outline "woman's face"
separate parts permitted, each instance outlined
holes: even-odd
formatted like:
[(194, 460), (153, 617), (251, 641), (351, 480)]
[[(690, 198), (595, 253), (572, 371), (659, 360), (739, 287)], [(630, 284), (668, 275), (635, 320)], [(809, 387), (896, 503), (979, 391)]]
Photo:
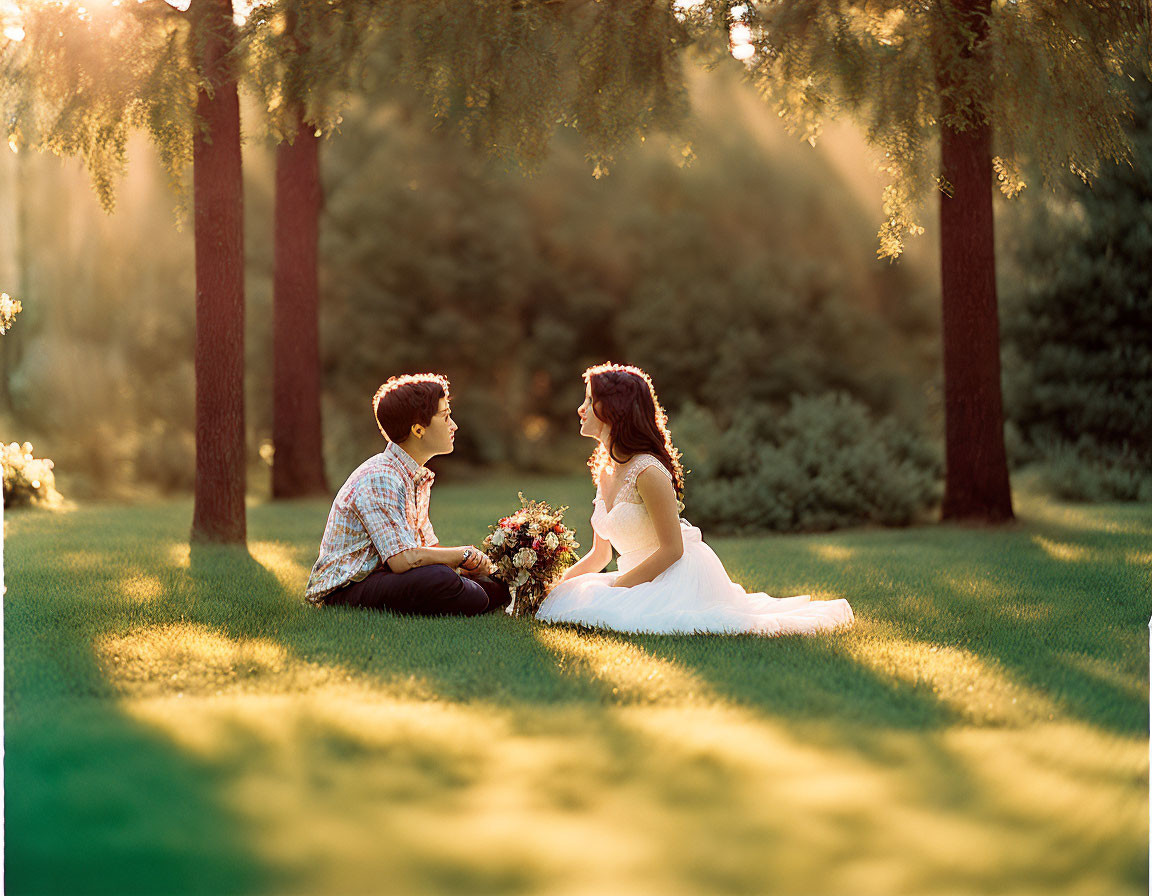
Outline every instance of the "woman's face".
[(586, 437), (599, 439), (604, 433), (606, 425), (594, 412), (590, 384), (586, 389), (584, 401), (577, 411), (581, 422), (580, 434)]

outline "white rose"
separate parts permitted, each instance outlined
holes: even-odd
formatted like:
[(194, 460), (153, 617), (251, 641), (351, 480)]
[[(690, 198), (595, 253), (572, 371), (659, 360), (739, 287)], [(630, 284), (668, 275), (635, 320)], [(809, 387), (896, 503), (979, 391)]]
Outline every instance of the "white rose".
[(506, 539), (504, 530), (499, 528), (490, 536), (490, 543), (495, 547), (499, 547), (503, 545)]
[(559, 539), (555, 532), (549, 531), (544, 540), (545, 544), (550, 551), (555, 551), (559, 545)]
[(516, 554), (513, 559), (515, 565), (525, 570), (535, 565), (537, 558), (536, 553), (530, 548), (521, 548)]
[(525, 569), (521, 569), (517, 574), (512, 584), (516, 587), (520, 587), (527, 583), (530, 577), (528, 571)]

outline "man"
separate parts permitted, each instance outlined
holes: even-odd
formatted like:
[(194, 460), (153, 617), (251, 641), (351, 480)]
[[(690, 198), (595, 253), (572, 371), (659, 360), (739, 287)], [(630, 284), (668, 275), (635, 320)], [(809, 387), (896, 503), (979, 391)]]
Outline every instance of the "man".
[(440, 547), (429, 519), (429, 495), (435, 476), (423, 465), (433, 456), (451, 453), (457, 426), (451, 416), (448, 381), (440, 375), (424, 374), (391, 378), (375, 393), (373, 408), (379, 428), (389, 443), (383, 452), (365, 461), (343, 484), (330, 511), (317, 560), (311, 572), (305, 595), (314, 604), (354, 606), (418, 615), (475, 615), (501, 608), (510, 602), (508, 587), (489, 578), (495, 567), (486, 555), (472, 546)]

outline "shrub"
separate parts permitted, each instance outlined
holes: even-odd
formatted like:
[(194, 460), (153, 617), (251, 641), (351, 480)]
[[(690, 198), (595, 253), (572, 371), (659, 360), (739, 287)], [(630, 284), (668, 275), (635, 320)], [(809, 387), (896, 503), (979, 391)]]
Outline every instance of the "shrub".
[(941, 456), (922, 433), (893, 417), (875, 418), (863, 404), (839, 392), (810, 397), (792, 396), (789, 409), (780, 415), (766, 406), (746, 406), (725, 430), (711, 413), (693, 404), (676, 418), (674, 433), (691, 475), (686, 497), (686, 514), (696, 523), (716, 531), (817, 531), (862, 524), (908, 525), (938, 502), (942, 469)]
[(44, 458), (35, 458), (32, 452), (33, 446), (27, 442), (20, 444), (13, 442), (2, 448), (3, 488), (3, 502), (5, 507), (28, 505), (55, 506), (62, 503), (62, 497), (55, 487), (52, 460)]
[(1056, 497), (1074, 501), (1127, 501), (1152, 502), (1152, 468), (1147, 457), (1142, 458), (1130, 449), (1116, 449), (1101, 445), (1088, 436), (1084, 436), (1074, 443), (1059, 441), (1038, 447), (1044, 461), (1040, 467), (1040, 482)]

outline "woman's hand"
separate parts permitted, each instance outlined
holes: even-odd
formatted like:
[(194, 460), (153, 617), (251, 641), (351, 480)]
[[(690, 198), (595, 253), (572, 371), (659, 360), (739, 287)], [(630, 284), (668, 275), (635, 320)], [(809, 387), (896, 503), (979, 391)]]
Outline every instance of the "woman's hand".
[(610, 542), (594, 532), (594, 540), (592, 548), (577, 562), (563, 573), (557, 584), (564, 582), (583, 574), (601, 572), (612, 559), (612, 550)]

